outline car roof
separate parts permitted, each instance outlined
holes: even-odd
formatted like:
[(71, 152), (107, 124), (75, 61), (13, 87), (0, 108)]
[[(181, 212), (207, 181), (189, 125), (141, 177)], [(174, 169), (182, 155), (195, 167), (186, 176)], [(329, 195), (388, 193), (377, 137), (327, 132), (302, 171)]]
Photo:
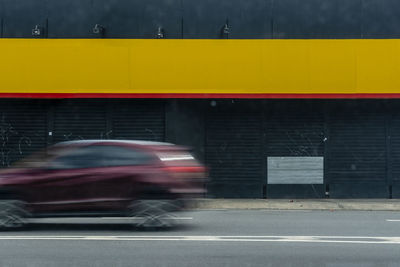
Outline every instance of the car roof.
[(56, 144), (55, 145), (55, 146), (76, 145), (88, 145), (100, 143), (105, 144), (110, 143), (108, 144), (113, 144), (117, 143), (131, 145), (155, 146), (174, 146), (174, 144), (165, 142), (148, 141), (144, 140), (108, 140), (110, 139), (105, 140), (101, 140), (101, 139), (97, 140), (93, 139), (94, 140), (77, 140), (60, 142)]

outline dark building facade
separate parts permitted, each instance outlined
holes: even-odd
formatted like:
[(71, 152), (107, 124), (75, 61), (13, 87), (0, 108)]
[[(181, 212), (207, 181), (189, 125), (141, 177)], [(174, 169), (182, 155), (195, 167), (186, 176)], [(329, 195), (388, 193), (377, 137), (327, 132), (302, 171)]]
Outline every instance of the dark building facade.
[[(149, 0), (145, 1), (133, 0), (76, 0), (60, 1), (38, 0), (0, 0), (1, 38), (28, 38), (32, 37), (57, 38), (94, 38), (98, 37), (115, 38), (156, 38), (160, 32), (163, 38), (183, 39), (215, 39), (222, 38), (245, 39), (283, 39), (326, 38), (330, 39), (353, 38), (399, 38), (400, 4), (397, 0), (254, 0), (247, 1), (235, 0), (222, 0), (218, 1), (208, 0)], [(40, 33), (31, 33), (34, 28), (40, 29)]]
[[(76, 0), (60, 1), (38, 0), (0, 0), (0, 49), (6, 51), (15, 38), (26, 47), (35, 38), (56, 40), (75, 39), (125, 39), (185, 39), (191, 42), (200, 39), (213, 40), (221, 53), (233, 42), (257, 42), (261, 40), (288, 39), (288, 47), (303, 46), (304, 38), (316, 45), (305, 49), (305, 54), (314, 54), (313, 48), (320, 46), (319, 39), (339, 39), (350, 44), (347, 50), (356, 49), (359, 40), (369, 49), (368, 39), (379, 42), (379, 51), (372, 50), (364, 52), (373, 59), (368, 73), (385, 73), (376, 77), (346, 78), (347, 72), (329, 73), (332, 61), (339, 65), (332, 67), (340, 70), (353, 66), (333, 59), (322, 63), (328, 69), (320, 75), (329, 75), (337, 84), (332, 88), (323, 83), (324, 76), (315, 75), (303, 81), (301, 71), (290, 64), (282, 65), (289, 70), (277, 78), (264, 69), (277, 70), (278, 66), (264, 66), (273, 55), (262, 62), (250, 61), (250, 65), (261, 68), (271, 84), (265, 85), (247, 73), (239, 72), (234, 75), (243, 76), (242, 83), (225, 81), (236, 77), (203, 73), (206, 63), (198, 68), (199, 79), (180, 84), (181, 75), (165, 81), (165, 90), (161, 92), (138, 88), (136, 77), (130, 78), (128, 90), (115, 92), (109, 88), (96, 87), (97, 75), (76, 79), (84, 86), (94, 84), (90, 89), (70, 91), (67, 85), (54, 82), (47, 71), (33, 70), (41, 66), (42, 58), (38, 56), (34, 65), (30, 60), (26, 72), (34, 71), (41, 75), (36, 79), (25, 81), (28, 91), (22, 85), (14, 88), (4, 73), (0, 81), (0, 164), (5, 167), (39, 149), (61, 141), (83, 139), (135, 139), (171, 142), (192, 147), (195, 155), (210, 168), (210, 179), (207, 185), (209, 197), (244, 198), (400, 198), (400, 83), (396, 60), (380, 57), (388, 52), (381, 49), (387, 46), (395, 58), (400, 55), (397, 40), (400, 36), (400, 2), (393, 0), (223, 0), (219, 1), (169, 0)], [(278, 91), (287, 84), (297, 87), (296, 78), (300, 81), (298, 90)], [(246, 64), (246, 59), (235, 60), (235, 55), (228, 55), (232, 64)], [(304, 65), (310, 57), (298, 58), (296, 52), (290, 57)], [(182, 74), (193, 75), (191, 65), (201, 61), (197, 59), (185, 63), (191, 72)], [(44, 39), (40, 45), (45, 47), (37, 53), (45, 56), (46, 44)], [(2, 63), (5, 70), (13, 60), (9, 58)], [(172, 89), (175, 82), (184, 89), (178, 92)], [(363, 58), (358, 53), (353, 60), (362, 63)], [(163, 73), (148, 79), (151, 84)], [(360, 78), (367, 87), (357, 87)], [(393, 65), (391, 76), (384, 71)], [(78, 75), (72, 71), (70, 66), (65, 74)], [(343, 45), (322, 42), (322, 46)], [(17, 64), (24, 68), (23, 56)], [(12, 51), (18, 53), (18, 47), (13, 46)], [(149, 57), (150, 66), (155, 58)], [(162, 79), (156, 86), (164, 85)], [(167, 59), (173, 61), (174, 54)], [(186, 85), (188, 93), (183, 93)]]

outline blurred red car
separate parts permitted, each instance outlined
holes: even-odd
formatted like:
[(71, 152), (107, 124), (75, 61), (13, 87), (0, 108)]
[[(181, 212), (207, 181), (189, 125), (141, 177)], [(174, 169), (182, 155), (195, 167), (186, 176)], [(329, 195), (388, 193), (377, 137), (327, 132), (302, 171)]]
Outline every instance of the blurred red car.
[(183, 208), (189, 199), (201, 196), (205, 193), (204, 180), (206, 175), (204, 167), (192, 156), (187, 148), (167, 143), (143, 141), (97, 140), (84, 140), (82, 141), (71, 141), (59, 143), (16, 163), (13, 167), (0, 171), (0, 229), (18, 227), (24, 225), (26, 217), (50, 217), (59, 216), (63, 217), (78, 216), (132, 216), (142, 218), (141, 226), (168, 226), (167, 218), (169, 213)]

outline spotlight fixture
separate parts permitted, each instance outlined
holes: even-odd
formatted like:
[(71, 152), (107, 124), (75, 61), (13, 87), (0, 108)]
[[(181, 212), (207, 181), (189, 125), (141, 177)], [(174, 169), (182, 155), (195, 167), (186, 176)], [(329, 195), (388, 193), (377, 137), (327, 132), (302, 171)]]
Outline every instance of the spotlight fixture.
[(35, 25), (35, 26), (32, 30), (32, 36), (41, 36), (43, 33), (43, 31), (40, 25)]
[(156, 33), (156, 38), (160, 39), (165, 38), (165, 36), (164, 29), (162, 27), (158, 27), (157, 34)]
[(92, 30), (93, 33), (97, 35), (104, 36), (105, 30), (105, 29), (102, 25), (98, 24), (95, 24), (95, 25)]
[(223, 27), (222, 26), (221, 35), (222, 38), (227, 38), (228, 40), (230, 32), (231, 31), (228, 20), (227, 20)]

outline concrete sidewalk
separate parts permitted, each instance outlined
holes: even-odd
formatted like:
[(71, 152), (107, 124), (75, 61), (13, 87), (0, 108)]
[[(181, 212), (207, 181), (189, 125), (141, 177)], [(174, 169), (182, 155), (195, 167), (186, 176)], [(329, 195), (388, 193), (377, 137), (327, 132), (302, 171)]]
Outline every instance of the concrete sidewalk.
[(255, 209), (278, 210), (353, 210), (376, 211), (400, 211), (400, 199), (303, 199), (296, 199), (292, 200), (288, 199), (196, 199), (193, 204), (193, 208), (197, 210), (229, 209)]

